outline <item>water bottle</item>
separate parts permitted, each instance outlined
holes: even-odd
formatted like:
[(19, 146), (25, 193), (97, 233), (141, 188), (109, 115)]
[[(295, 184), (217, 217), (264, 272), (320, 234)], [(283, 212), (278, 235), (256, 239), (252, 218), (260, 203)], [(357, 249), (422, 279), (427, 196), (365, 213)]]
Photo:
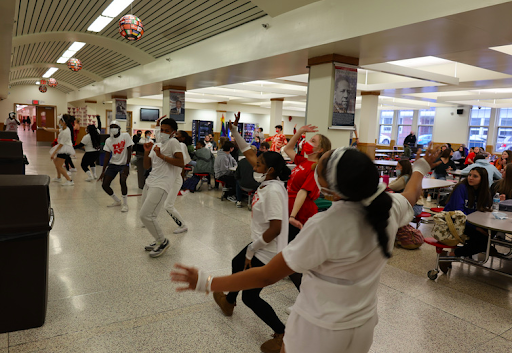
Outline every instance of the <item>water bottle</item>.
[(499, 210), (500, 197), (499, 193), (496, 193), (493, 198), (493, 204), (492, 208), (493, 212), (498, 212)]

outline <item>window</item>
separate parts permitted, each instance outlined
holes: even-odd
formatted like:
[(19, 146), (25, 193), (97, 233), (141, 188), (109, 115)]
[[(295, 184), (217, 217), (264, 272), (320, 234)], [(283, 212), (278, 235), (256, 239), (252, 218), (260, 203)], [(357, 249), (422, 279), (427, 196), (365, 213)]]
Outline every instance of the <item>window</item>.
[(382, 144), (389, 145), (391, 141), (392, 125), (393, 125), (394, 111), (387, 111), (383, 110), (380, 114), (378, 144)]
[(412, 129), (412, 125), (414, 112), (413, 110), (401, 110), (400, 112), (399, 110), (398, 123), (398, 130), (397, 143), (395, 143), (399, 146), (403, 146), (404, 140), (410, 133)]
[(502, 152), (511, 148), (512, 148), (512, 111), (511, 107), (506, 109), (500, 109), (499, 111), (497, 135), (496, 139), (495, 150), (498, 152)]
[(432, 141), (433, 135), (433, 128), (435, 116), (435, 109), (430, 110), (419, 110), (418, 122), (417, 143), (417, 145), (421, 146), (428, 145)]
[(491, 112), (491, 108), (473, 106), (470, 113), (469, 125), (469, 140), (468, 147), (481, 147), (485, 149), (486, 144), (487, 140), (488, 128), (490, 120)]

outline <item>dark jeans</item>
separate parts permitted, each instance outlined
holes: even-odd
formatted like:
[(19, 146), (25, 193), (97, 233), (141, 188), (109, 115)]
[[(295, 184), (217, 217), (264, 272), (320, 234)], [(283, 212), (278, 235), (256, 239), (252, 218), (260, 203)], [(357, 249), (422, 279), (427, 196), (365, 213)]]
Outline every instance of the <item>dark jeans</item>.
[[(292, 280), (298, 291), (299, 290), (300, 292), (300, 287), (302, 278), (302, 274), (300, 273), (294, 273), (288, 277)], [(295, 239), (295, 237), (299, 234), (300, 230), (300, 229), (290, 224), (289, 225), (289, 242), (290, 242)]]
[(459, 247), (454, 250), (455, 255), (459, 257), (461, 256), (468, 257), (472, 255), (486, 251), (486, 249), (489, 237), (483, 234), (477, 230), (472, 226), (466, 225), (465, 229), (464, 234), (468, 236), (469, 238), (462, 247)]
[[(247, 306), (262, 320), (277, 333), (280, 334), (284, 333), (285, 325), (280, 321), (272, 307), (259, 296), (263, 288), (261, 288), (246, 290), (242, 291), (242, 300), (246, 306)], [(242, 272), (244, 269), (247, 245), (241, 252), (232, 259), (232, 273)], [(227, 296), (227, 301), (232, 304), (236, 302), (238, 292), (230, 292)], [(251, 262), (252, 267), (261, 267), (265, 265), (254, 256)]]
[(224, 182), (225, 183), (225, 187), (229, 189), (229, 190), (225, 192), (225, 196), (230, 196), (235, 195), (236, 191), (236, 180), (234, 176), (235, 175), (225, 175), (217, 179)]
[(84, 172), (87, 172), (89, 169), (89, 167), (95, 167), (95, 162), (99, 156), (99, 151), (95, 151), (93, 152), (86, 152), (83, 157), (82, 159), (81, 166)]

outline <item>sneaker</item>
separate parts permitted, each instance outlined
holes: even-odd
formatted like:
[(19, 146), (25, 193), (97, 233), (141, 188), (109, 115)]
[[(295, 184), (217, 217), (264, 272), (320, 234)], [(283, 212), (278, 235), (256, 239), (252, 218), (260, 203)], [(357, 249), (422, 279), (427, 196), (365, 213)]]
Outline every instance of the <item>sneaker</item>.
[(69, 172), (77, 172), (77, 169), (75, 168), (70, 168)]
[(285, 310), (286, 313), (290, 315), (292, 310), (293, 306), (289, 306), (291, 307), (287, 307)]
[(227, 199), (228, 200), (232, 202), (237, 202), (236, 197), (234, 196), (228, 196)]
[(236, 207), (238, 208), (242, 208), (242, 202), (241, 201), (237, 201), (236, 203)]
[(279, 353), (281, 350), (283, 344), (283, 340), (284, 334), (285, 333), (281, 334), (274, 333), (272, 336), (273, 338), (269, 340), (262, 344), (260, 348), (262, 353)]
[(174, 234), (178, 234), (183, 233), (188, 231), (188, 228), (186, 227), (180, 227), (173, 231)]
[(125, 204), (123, 204), (121, 210), (121, 212), (127, 212), (129, 209), (127, 205)]
[(64, 182), (60, 185), (63, 186), (74, 186), (74, 182), (71, 180)]
[(208, 191), (214, 190), (212, 189), (214, 188), (210, 185), (208, 185)]
[(121, 204), (121, 201), (114, 201), (113, 203), (107, 206), (108, 207), (116, 207), (121, 206), (122, 202)]
[(213, 297), (218, 306), (220, 307), (225, 316), (231, 316), (233, 315), (233, 311), (236, 304), (232, 304), (227, 301), (226, 295), (222, 292), (213, 292)]
[(168, 240), (166, 239), (157, 247), (155, 243), (155, 247), (149, 254), (150, 257), (155, 258), (161, 256), (168, 248), (170, 244)]
[(53, 182), (61, 182), (61, 178), (54, 178), (50, 180)]
[(150, 244), (146, 246), (145, 247), (145, 251), (153, 251), (156, 245), (156, 242), (154, 242)]

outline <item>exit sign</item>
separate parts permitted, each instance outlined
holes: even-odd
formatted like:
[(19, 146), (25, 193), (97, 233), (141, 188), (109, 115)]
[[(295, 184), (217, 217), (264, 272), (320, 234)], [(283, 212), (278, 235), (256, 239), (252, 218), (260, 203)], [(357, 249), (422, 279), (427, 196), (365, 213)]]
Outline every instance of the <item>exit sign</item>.
[(39, 100), (32, 100), (32, 104), (34, 105), (38, 105), (39, 104)]

